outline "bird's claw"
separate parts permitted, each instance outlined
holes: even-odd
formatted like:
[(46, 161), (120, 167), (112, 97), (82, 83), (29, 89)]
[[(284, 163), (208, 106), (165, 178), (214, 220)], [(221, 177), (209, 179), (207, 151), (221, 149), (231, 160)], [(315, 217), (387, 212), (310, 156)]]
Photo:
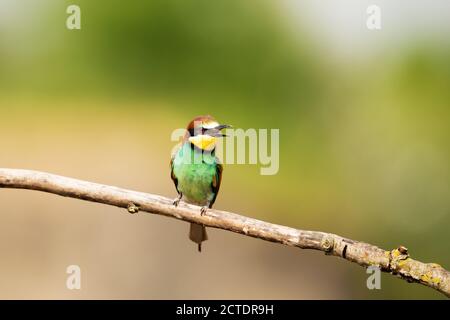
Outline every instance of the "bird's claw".
[(181, 200), (181, 198), (177, 197), (179, 198), (177, 198), (173, 201), (173, 205), (176, 207), (177, 207)]
[(207, 206), (203, 206), (201, 209), (201, 216), (205, 215), (207, 211), (208, 207)]

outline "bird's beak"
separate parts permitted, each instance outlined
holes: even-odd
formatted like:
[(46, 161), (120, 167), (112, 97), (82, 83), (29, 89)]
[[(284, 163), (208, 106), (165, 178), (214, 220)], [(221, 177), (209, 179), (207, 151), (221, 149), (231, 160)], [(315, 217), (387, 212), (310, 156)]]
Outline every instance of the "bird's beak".
[(232, 127), (231, 125), (221, 124), (223, 125), (219, 125), (214, 128), (218, 130), (219, 130), (219, 131), (223, 129), (229, 128), (233, 128)]
[(220, 132), (222, 130), (228, 128), (233, 128), (231, 127), (233, 126), (229, 125), (222, 124), (217, 126), (213, 129), (213, 136), (218, 137), (227, 137), (227, 135)]

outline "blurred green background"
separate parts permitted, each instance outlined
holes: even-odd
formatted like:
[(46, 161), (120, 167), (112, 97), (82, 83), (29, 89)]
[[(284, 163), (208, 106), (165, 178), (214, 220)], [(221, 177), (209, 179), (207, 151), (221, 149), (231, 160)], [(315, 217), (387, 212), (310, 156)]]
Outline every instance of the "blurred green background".
[[(280, 170), (276, 176), (261, 176), (257, 165), (226, 165), (222, 185), (215, 207), (294, 227), (326, 231), (391, 249), (401, 244), (408, 247), (413, 258), (450, 267), (450, 125), (450, 4), (446, 1), (376, 1), (382, 11), (382, 30), (372, 32), (365, 27), (367, 1), (294, 1), (181, 0), (123, 1), (0, 0), (0, 167), (35, 169), (172, 197), (176, 195), (169, 173), (170, 152), (174, 145), (169, 135), (198, 114), (210, 114), (239, 128), (280, 128)], [(181, 298), (312, 299), (444, 298), (434, 290), (383, 274), (381, 290), (367, 290), (365, 269), (340, 259), (252, 239), (219, 230), (209, 230), (210, 239), (200, 255), (187, 237), (188, 223), (146, 214), (128, 215), (124, 210), (36, 192), (4, 189), (0, 191), (0, 298), (125, 299)], [(82, 270), (82, 290), (66, 290), (66, 266), (77, 263)], [(76, 3), (81, 9), (81, 30), (66, 29), (67, 5)]]

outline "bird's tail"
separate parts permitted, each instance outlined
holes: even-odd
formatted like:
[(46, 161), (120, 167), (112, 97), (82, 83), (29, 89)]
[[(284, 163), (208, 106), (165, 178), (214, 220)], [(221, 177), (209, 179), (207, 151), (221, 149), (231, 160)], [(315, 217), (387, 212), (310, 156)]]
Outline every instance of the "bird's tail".
[(206, 232), (206, 228), (202, 225), (191, 223), (190, 226), (189, 239), (198, 244), (198, 251), (201, 252), (201, 246), (202, 242), (208, 240), (208, 237)]

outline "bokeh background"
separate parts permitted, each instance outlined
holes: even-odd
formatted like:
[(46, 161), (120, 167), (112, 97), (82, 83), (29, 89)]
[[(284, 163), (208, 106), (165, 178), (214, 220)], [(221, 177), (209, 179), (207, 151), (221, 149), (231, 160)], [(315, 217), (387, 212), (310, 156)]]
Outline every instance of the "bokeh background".
[[(214, 207), (298, 228), (328, 231), (391, 249), (401, 244), (408, 247), (413, 258), (450, 267), (450, 85), (450, 1), (387, 1), (203, 0), (101, 1), (83, 0), (0, 0), (0, 167), (34, 169), (171, 197), (177, 196), (169, 174), (170, 152), (174, 145), (169, 135), (198, 114), (212, 114), (220, 121), (241, 128), (280, 128), (280, 170), (276, 176), (260, 176), (258, 165), (226, 165), (220, 194)], [(0, 298), (55, 299), (171, 299), (235, 299), (315, 299), (444, 298), (434, 290), (382, 274), (382, 290), (367, 290), (365, 269), (342, 260), (213, 229), (201, 255), (187, 238), (188, 223), (149, 214), (131, 215), (120, 209), (31, 191), (1, 189), (0, 194)], [(371, 3), (381, 6), (382, 30), (372, 32), (366, 28), (366, 9)], [(66, 8), (70, 3), (81, 6), (82, 30), (66, 30)], [(73, 264), (81, 266), (82, 290), (66, 289), (66, 266)]]

